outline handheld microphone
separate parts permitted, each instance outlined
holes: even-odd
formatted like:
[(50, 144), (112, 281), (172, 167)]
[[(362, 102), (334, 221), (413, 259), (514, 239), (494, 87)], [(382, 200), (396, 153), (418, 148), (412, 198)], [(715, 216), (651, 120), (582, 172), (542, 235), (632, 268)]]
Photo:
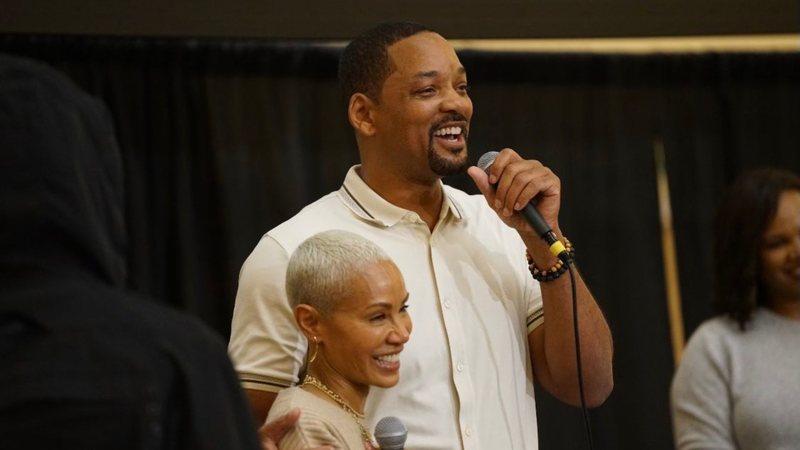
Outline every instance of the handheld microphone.
[[(550, 250), (552, 254), (561, 259), (569, 258), (564, 246), (556, 237), (549, 226), (535, 207), (532, 201), (519, 211), (537, 234), (550, 246)], [(491, 151), (483, 154), (478, 161), (477, 166), (489, 175), (489, 170), (499, 153), (495, 151)]]
[(388, 416), (381, 419), (376, 425), (374, 436), (381, 450), (403, 450), (405, 442), (407, 438), (408, 431), (402, 421), (396, 417), (392, 416)]

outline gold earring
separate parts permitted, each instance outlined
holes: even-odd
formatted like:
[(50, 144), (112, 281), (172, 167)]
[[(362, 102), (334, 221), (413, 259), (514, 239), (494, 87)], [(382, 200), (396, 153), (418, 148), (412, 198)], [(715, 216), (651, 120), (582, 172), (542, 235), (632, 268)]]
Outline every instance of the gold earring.
[(317, 356), (318, 352), (318, 347), (319, 349), (317, 338), (316, 336), (313, 336), (314, 346), (314, 351), (309, 361), (309, 365), (314, 362)]

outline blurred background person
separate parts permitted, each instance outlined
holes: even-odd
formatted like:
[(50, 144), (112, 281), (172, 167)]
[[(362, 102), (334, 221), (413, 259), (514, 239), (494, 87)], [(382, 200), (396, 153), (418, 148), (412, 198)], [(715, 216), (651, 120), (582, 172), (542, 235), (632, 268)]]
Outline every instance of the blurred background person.
[(307, 372), (301, 385), (280, 391), (269, 413), (268, 422), (294, 408), (301, 408), (302, 414), (298, 423), (279, 443), (281, 450), (292, 450), (313, 445), (330, 444), (340, 448), (359, 450), (372, 447), (373, 439), (365, 424), (364, 407), (371, 385), (387, 389), (399, 381), (400, 355), (413, 327), (408, 312), (408, 294), (401, 273), (385, 252), (372, 242), (350, 232), (331, 230), (314, 235), (301, 243), (289, 260), (286, 276), (286, 289), (298, 326), (309, 342)]
[(715, 308), (718, 316), (702, 324), (691, 338), (672, 384), (672, 413), (676, 447), (682, 450), (697, 449), (783, 449), (798, 448), (800, 437), (797, 419), (800, 414), (800, 351), (800, 192), (800, 177), (793, 173), (774, 169), (761, 169), (745, 173), (727, 191), (717, 212), (714, 250), (715, 262)]
[(126, 289), (126, 237), (121, 162), (110, 118), (102, 104), (83, 92), (61, 74), (41, 64), (0, 54), (0, 291), (0, 447), (4, 449), (260, 449), (258, 435), (220, 337), (198, 321), (158, 305)]

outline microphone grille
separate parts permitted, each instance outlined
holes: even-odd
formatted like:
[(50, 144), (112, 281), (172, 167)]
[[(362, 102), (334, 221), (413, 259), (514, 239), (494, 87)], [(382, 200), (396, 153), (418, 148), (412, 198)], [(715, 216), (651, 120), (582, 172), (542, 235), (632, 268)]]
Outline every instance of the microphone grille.
[(491, 165), (492, 165), (499, 153), (495, 151), (490, 151), (485, 153), (480, 157), (478, 161), (477, 166), (484, 171), (487, 171)]
[(376, 425), (374, 436), (381, 450), (402, 450), (404, 446), (408, 433), (407, 429), (401, 420), (393, 416), (388, 416), (381, 419)]

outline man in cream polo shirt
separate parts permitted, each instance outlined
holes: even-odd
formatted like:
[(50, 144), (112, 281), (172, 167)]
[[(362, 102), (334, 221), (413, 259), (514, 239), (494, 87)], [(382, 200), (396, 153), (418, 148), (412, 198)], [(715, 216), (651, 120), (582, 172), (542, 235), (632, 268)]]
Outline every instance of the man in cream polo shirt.
[[(390, 255), (406, 278), (414, 333), (401, 355), (400, 383), (390, 390), (371, 389), (367, 404), (369, 427), (388, 414), (399, 417), (409, 429), (406, 449), (537, 449), (538, 443), (533, 380), (558, 398), (576, 406), (579, 400), (572, 328), (570, 282), (567, 276), (538, 284), (529, 272), (526, 251), (540, 270), (554, 266), (558, 262), (517, 211), (535, 197), (540, 212), (559, 238), (563, 239), (558, 223), (561, 184), (556, 176), (537, 161), (525, 160), (511, 149), (502, 150), (488, 175), (474, 166), (468, 172), (484, 196), (472, 196), (440, 183), (443, 176), (464, 171), (468, 166), (466, 141), (473, 107), (467, 92), (466, 73), (451, 46), (439, 35), (417, 24), (395, 23), (381, 25), (357, 37), (342, 54), (339, 76), (348, 102), (348, 116), (356, 134), (361, 164), (350, 169), (341, 188), (311, 204), (263, 237), (242, 267), (228, 348), (257, 417), (263, 420), (278, 390), (295, 384), (305, 363), (307, 344), (297, 329), (285, 294), (284, 277), (289, 256), (304, 239), (326, 229), (345, 229), (374, 241)], [(613, 389), (611, 335), (599, 308), (580, 277), (576, 273), (585, 393), (588, 406), (600, 405)]]

